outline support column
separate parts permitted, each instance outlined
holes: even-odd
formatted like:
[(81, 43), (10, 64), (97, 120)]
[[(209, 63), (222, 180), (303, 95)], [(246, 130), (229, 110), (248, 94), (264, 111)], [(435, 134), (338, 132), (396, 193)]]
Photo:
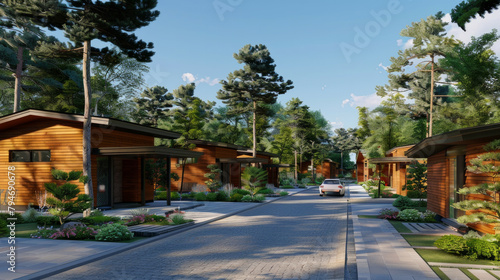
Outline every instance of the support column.
[(145, 204), (145, 161), (144, 157), (141, 156), (140, 158), (141, 172), (141, 205), (144, 206)]
[(166, 171), (168, 175), (168, 179), (166, 183), (167, 191), (167, 206), (170, 206), (171, 204), (171, 175), (170, 177), (171, 171), (171, 157), (167, 155)]

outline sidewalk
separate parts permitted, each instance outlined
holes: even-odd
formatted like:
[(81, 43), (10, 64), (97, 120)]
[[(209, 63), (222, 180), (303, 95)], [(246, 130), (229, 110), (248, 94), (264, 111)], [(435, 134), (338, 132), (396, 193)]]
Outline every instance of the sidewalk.
[[(170, 235), (177, 234), (190, 228), (200, 226), (249, 209), (280, 199), (280, 197), (272, 197), (261, 203), (190, 201), (172, 201), (172, 206), (166, 206), (166, 201), (159, 201), (148, 203), (144, 208), (148, 208), (150, 213), (162, 215), (167, 211), (179, 209), (186, 212), (184, 217), (195, 220), (195, 224), (189, 227), (181, 228), (175, 231), (157, 236), (148, 238), (131, 243), (123, 243), (88, 241), (56, 240), (40, 239), (18, 238), (15, 243), (16, 251), (16, 273), (6, 270), (9, 266), (6, 261), (0, 262), (0, 279), (4, 280), (17, 279), (40, 279), (78, 266), (152, 242)], [(10, 246), (6, 238), (0, 238), (0, 256), (4, 256), (3, 260), (7, 260), (7, 255)], [(106, 210), (105, 215), (118, 216), (130, 216), (129, 209)], [(306, 189), (285, 189), (291, 196)]]

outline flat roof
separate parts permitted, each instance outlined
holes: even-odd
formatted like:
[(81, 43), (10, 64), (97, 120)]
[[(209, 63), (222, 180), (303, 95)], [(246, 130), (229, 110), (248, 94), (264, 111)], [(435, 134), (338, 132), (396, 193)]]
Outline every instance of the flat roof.
[(138, 146), (136, 147), (109, 147), (97, 148), (92, 150), (92, 154), (98, 155), (109, 156), (135, 156), (158, 157), (162, 157), (169, 156), (175, 158), (198, 158), (204, 153), (187, 150), (171, 148), (160, 146)]
[[(65, 113), (34, 109), (28, 109), (0, 117), (0, 130), (5, 129), (33, 121), (43, 119), (51, 119), (78, 122), (83, 123), (85, 119), (83, 115)], [(144, 135), (161, 138), (174, 139), (180, 138), (181, 134), (174, 132), (157, 128), (144, 126), (139, 124), (111, 118), (92, 116), (92, 125), (107, 128)]]
[(244, 158), (220, 158), (217, 160), (221, 163), (264, 163), (269, 161), (266, 159), (260, 158), (246, 157)]
[(424, 158), (417, 158), (399, 157), (386, 157), (382, 158), (372, 158), (368, 159), (368, 163), (375, 164), (382, 163), (380, 164), (389, 163), (406, 163), (414, 161), (427, 160)]
[[(237, 150), (238, 153), (251, 154), (253, 151), (247, 147), (239, 145), (232, 144), (220, 142), (216, 142), (201, 140), (188, 140), (188, 142), (198, 145), (202, 145), (215, 147), (228, 148), (232, 149)], [(265, 152), (261, 151), (257, 151), (257, 154), (260, 155), (274, 157), (278, 157), (278, 155), (273, 153)]]
[(460, 129), (437, 135), (427, 138), (417, 144), (404, 153), (409, 157), (413, 157), (426, 158), (432, 155), (440, 152), (454, 145), (463, 145), (473, 143), (479, 140), (492, 140), (500, 138), (500, 123), (493, 124)]

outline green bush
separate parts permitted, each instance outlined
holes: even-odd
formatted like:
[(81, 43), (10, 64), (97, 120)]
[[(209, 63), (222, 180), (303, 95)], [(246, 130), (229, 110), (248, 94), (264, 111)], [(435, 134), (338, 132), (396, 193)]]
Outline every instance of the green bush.
[(287, 196), (289, 193), (285, 191), (282, 191), (278, 194), (281, 196)]
[(190, 222), (190, 220), (186, 220), (182, 214), (175, 214), (170, 217), (172, 221), (172, 223), (176, 225), (180, 224), (184, 224), (185, 223)]
[(181, 195), (177, 192), (171, 192), (171, 199), (174, 200), (179, 200), (181, 197)]
[(229, 201), (232, 202), (241, 202), (243, 197), (243, 195), (239, 193), (233, 193), (230, 197)]
[(21, 213), (14, 212), (14, 215), (10, 215), (10, 213), (0, 213), (0, 219), (6, 221), (7, 221), (8, 218), (17, 218), (16, 223), (17, 224), (24, 223), (24, 221), (23, 217)]
[(194, 197), (194, 193), (183, 193), (182, 195), (181, 193), (181, 198), (184, 199), (190, 199)]
[(393, 206), (401, 209), (405, 209), (413, 206), (413, 201), (409, 198), (406, 196), (398, 196), (394, 202), (393, 201)]
[(478, 239), (469, 239), (465, 241), (469, 249), (467, 254), (470, 258), (474, 259), (478, 258), (483, 259), (489, 259), (500, 260), (500, 250), (498, 245), (494, 243)]
[(36, 222), (38, 226), (45, 227), (49, 226), (60, 225), (59, 218), (54, 216), (39, 216), (36, 218)]
[(206, 200), (209, 201), (216, 201), (217, 199), (217, 193), (208, 193), (206, 196)]
[(449, 253), (460, 255), (464, 255), (468, 253), (469, 249), (467, 242), (463, 237), (454, 235), (446, 235), (439, 238), (434, 242), (434, 246), (435, 246)]
[[(36, 233), (30, 235), (32, 239), (33, 238), (42, 239), (47, 239), (52, 236), (52, 235), (58, 231), (57, 229), (53, 229), (52, 227), (48, 228), (44, 227), (38, 227), (38, 229)], [(59, 224), (59, 220), (57, 219), (58, 224)]]
[(217, 199), (215, 200), (220, 201), (227, 201), (228, 199), (228, 194), (224, 191), (219, 191), (215, 194), (217, 194)]
[(264, 188), (260, 190), (256, 193), (259, 194), (271, 194), (275, 193), (270, 189), (268, 188)]
[(197, 201), (206, 201), (207, 199), (207, 195), (203, 192), (199, 192), (195, 194), (194, 199)]
[(156, 189), (157, 192), (166, 191), (166, 188), (162, 187), (160, 187)]
[(425, 213), (422, 214), (423, 221), (427, 223), (433, 223), (437, 222), (435, 218), (436, 215), (437, 214), (429, 210), (426, 210)]
[(8, 233), (7, 222), (3, 220), (0, 219), (0, 236), (4, 235), (4, 234)]
[(253, 198), (255, 202), (260, 202), (265, 201), (266, 197), (265, 199), (265, 195), (259, 194), (255, 196), (253, 197), (255, 198)]
[(129, 240), (133, 238), (133, 234), (126, 226), (118, 224), (108, 224), (104, 226), (103, 226), (95, 236), (95, 239), (101, 241), (116, 241)]
[(241, 198), (241, 202), (253, 202), (253, 199), (251, 195), (245, 195)]
[(231, 194), (241, 194), (242, 196), (246, 195), (250, 195), (251, 194), (250, 191), (243, 189), (236, 189), (238, 188), (234, 189), (231, 192)]
[[(161, 192), (157, 192), (155, 196), (154, 197), (155, 200), (166, 200), (167, 198), (167, 191), (163, 191)], [(179, 200), (181, 196), (178, 192), (171, 192), (171, 200)]]
[(29, 223), (31, 223), (36, 222), (36, 218), (39, 216), (39, 212), (33, 208), (31, 208), (29, 207), (22, 215), (24, 222)]
[(92, 217), (100, 216), (104, 216), (104, 214), (101, 210), (97, 209), (95, 209), (91, 211), (89, 216)]
[(81, 219), (82, 223), (89, 225), (100, 225), (111, 222), (116, 222), (120, 221), (120, 218), (119, 217), (107, 216), (90, 216)]
[(402, 221), (413, 222), (418, 222), (422, 220), (421, 218), (421, 214), (418, 210), (414, 209), (407, 209), (400, 211), (397, 217)]
[(295, 188), (291, 185), (284, 185), (279, 187), (282, 189), (293, 189)]
[(422, 197), (419, 196), (421, 195), (418, 191), (408, 190), (406, 196), (410, 198), (425, 198), (427, 197), (427, 193), (426, 192), (422, 194)]

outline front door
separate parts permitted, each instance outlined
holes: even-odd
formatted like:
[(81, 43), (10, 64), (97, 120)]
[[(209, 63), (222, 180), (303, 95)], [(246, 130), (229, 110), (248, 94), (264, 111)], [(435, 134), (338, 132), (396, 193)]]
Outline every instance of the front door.
[(465, 155), (454, 155), (448, 157), (449, 173), (449, 214), (450, 218), (455, 219), (465, 214), (463, 211), (455, 209), (452, 205), (457, 202), (462, 201), (465, 196), (458, 194), (459, 189), (463, 188), (465, 181), (465, 170), (466, 166), (465, 161)]
[(110, 180), (110, 170), (111, 172), (109, 158), (107, 157), (98, 157), (97, 160), (97, 198), (96, 207), (107, 207), (111, 206), (111, 201)]

